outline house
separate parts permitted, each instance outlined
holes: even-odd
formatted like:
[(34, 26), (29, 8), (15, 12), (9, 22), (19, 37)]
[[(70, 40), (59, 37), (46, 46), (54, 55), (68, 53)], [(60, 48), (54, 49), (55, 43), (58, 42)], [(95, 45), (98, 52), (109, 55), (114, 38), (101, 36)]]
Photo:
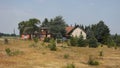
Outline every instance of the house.
[(27, 31), (33, 27), (25, 27), (21, 36), (21, 39), (25, 40), (23, 39), (27, 40), (25, 39), (31, 39), (31, 34), (28, 32)]
[[(22, 39), (32, 39), (33, 37), (37, 37), (41, 39), (39, 40), (44, 40), (45, 38), (49, 38), (53, 37), (52, 34), (54, 33), (51, 33), (48, 27), (40, 27), (39, 30), (39, 32), (34, 32), (33, 34), (27, 33), (26, 32), (26, 31), (23, 32), (27, 34), (23, 34), (22, 37)], [(86, 33), (81, 29), (77, 26), (75, 27), (71, 26), (67, 26), (65, 29), (66, 31), (66, 35), (64, 35), (68, 38), (72, 36), (73, 37), (80, 37), (82, 35), (84, 40), (85, 38), (86, 40)]]
[(41, 39), (39, 40), (44, 40), (44, 38), (47, 38), (45, 37), (50, 38), (51, 36), (51, 34), (48, 27), (41, 27), (40, 26), (39, 31), (35, 31), (35, 32), (31, 34), (31, 33), (26, 31), (29, 29), (32, 29), (30, 27), (26, 27), (24, 30), (22, 36), (21, 34), (21, 39), (24, 39), (22, 40), (27, 39), (34, 39), (32, 38), (37, 37)]
[(51, 34), (48, 27), (40, 27), (40, 40), (44, 40), (46, 38), (50, 38), (51, 36)]
[(28, 34), (22, 34), (21, 37), (21, 39), (26, 40), (26, 39), (30, 39), (30, 35)]
[(86, 40), (86, 34), (82, 29), (77, 26), (76, 27), (70, 26), (69, 26), (65, 28), (66, 32), (66, 37), (72, 37), (70, 36), (75, 37), (80, 37), (82, 35), (84, 40), (85, 38)]

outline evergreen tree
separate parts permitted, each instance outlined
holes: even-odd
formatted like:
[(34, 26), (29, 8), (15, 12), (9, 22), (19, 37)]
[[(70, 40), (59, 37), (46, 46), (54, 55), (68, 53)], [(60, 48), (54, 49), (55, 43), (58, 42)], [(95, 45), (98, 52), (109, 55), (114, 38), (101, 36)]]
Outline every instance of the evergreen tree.
[(82, 34), (79, 39), (78, 37), (77, 46), (82, 47), (88, 46), (87, 45), (87, 43), (85, 39), (84, 41)]
[(114, 35), (112, 36), (114, 37), (112, 37), (114, 41), (116, 44), (116, 46), (120, 46), (120, 35), (116, 34)]
[(89, 39), (89, 47), (93, 47), (94, 48), (98, 47), (98, 43), (96, 38), (94, 37), (93, 37)]
[(94, 32), (94, 34), (96, 38), (98, 41), (99, 42), (103, 44), (106, 44), (107, 43), (107, 39), (108, 39), (110, 35), (110, 31), (107, 25), (105, 25), (103, 21), (101, 21), (96, 25), (95, 25), (93, 30)]
[(42, 23), (42, 27), (49, 27), (50, 25), (50, 23), (46, 17)]
[(110, 47), (116, 46), (116, 44), (112, 38), (110, 36), (107, 41), (107, 46)]

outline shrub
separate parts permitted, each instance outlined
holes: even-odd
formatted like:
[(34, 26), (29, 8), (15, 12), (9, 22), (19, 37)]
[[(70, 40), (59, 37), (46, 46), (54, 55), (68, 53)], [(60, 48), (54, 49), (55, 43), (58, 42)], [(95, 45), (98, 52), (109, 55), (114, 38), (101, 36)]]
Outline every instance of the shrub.
[(6, 44), (8, 44), (8, 39), (6, 37), (4, 40), (5, 45)]
[(35, 41), (33, 42), (38, 43), (39, 39), (37, 37), (32, 39)]
[(98, 47), (98, 43), (95, 37), (91, 38), (89, 40), (89, 47), (93, 47), (94, 48)]
[(57, 39), (57, 43), (62, 43), (62, 39)]
[(94, 59), (92, 55), (89, 56), (88, 64), (91, 65), (99, 65), (99, 62), (95, 60), (95, 57)]
[(50, 42), (50, 38), (45, 37), (44, 42)]
[(87, 44), (87, 40), (85, 40), (84, 41), (83, 36), (79, 36), (81, 37), (71, 37), (70, 40), (70, 45), (73, 46), (85, 47)]
[(11, 52), (10, 48), (6, 48), (5, 50), (7, 55), (10, 56), (11, 56)]
[(70, 40), (67, 40), (66, 42), (67, 46), (71, 46)]
[(87, 43), (87, 40), (84, 40), (82, 35), (81, 37), (80, 35), (80, 37), (77, 42), (77, 45), (80, 47), (86, 47)]
[(19, 55), (17, 54), (22, 54), (23, 52), (18, 50), (12, 51), (11, 52), (10, 48), (6, 48), (5, 50), (7, 55), (10, 56)]
[(75, 66), (72, 62), (72, 64), (67, 64), (66, 68), (75, 68)]
[(107, 43), (108, 48), (115, 46), (116, 46), (116, 43), (111, 39), (109, 39)]
[(115, 45), (114, 47), (116, 51), (117, 47), (117, 46)]
[(56, 46), (55, 41), (56, 40), (52, 39), (50, 40), (50, 44), (48, 45), (51, 51), (56, 51)]
[(64, 54), (64, 58), (67, 59), (69, 58), (69, 54)]
[(103, 56), (103, 51), (100, 51), (99, 54), (99, 56)]
[(76, 37), (71, 37), (70, 40), (70, 45), (72, 46), (76, 46), (78, 42), (78, 38)]

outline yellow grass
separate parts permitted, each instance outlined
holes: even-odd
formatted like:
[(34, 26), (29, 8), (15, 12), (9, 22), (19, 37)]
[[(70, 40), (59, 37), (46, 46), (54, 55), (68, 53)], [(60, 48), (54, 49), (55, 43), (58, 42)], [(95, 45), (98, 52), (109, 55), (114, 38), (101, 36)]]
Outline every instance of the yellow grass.
[[(4, 44), (4, 42), (2, 41), (0, 41), (0, 68), (64, 68), (69, 64), (73, 63), (74, 64), (76, 68), (120, 68), (120, 49), (119, 47), (116, 51), (114, 48), (108, 48), (104, 46), (103, 48), (99, 47), (100, 48), (96, 48), (80, 47), (69, 47), (65, 48), (63, 47), (57, 46), (57, 51), (50, 51), (49, 48), (46, 48), (45, 45), (47, 45), (45, 42), (43, 46), (43, 43), (41, 42), (37, 43), (38, 47), (31, 47), (29, 46), (35, 42), (31, 41), (17, 40), (9, 40), (9, 44)], [(89, 55), (93, 55), (96, 59), (97, 60), (100, 62), (100, 65), (96, 66), (91, 66), (87, 64), (89, 56)], [(23, 52), (23, 54), (21, 54), (13, 56), (8, 56), (5, 51), (6, 48), (10, 48), (12, 50), (18, 50)], [(100, 51), (103, 50), (103, 57), (99, 57), (99, 51)], [(70, 56), (66, 59), (64, 57), (64, 55), (67, 54)], [(64, 43), (63, 45), (65, 45)]]

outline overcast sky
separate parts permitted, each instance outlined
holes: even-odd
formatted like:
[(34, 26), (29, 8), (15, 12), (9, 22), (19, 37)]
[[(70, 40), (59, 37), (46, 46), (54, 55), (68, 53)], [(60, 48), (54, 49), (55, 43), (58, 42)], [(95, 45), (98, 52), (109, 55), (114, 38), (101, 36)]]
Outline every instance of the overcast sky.
[(18, 23), (24, 20), (27, 20), (31, 18), (39, 18), (42, 22), (44, 18), (49, 18), (47, 19), (54, 18), (56, 16), (61, 15), (65, 19), (66, 23), (70, 24), (74, 24), (74, 23), (86, 25), (95, 24), (102, 20), (104, 21), (106, 25), (108, 25), (110, 29), (112, 34), (118, 33), (119, 35), (120, 33), (120, 0), (0, 0), (0, 32), (7, 33), (13, 33), (14, 28), (15, 29), (17, 34), (19, 34), (18, 27)]

